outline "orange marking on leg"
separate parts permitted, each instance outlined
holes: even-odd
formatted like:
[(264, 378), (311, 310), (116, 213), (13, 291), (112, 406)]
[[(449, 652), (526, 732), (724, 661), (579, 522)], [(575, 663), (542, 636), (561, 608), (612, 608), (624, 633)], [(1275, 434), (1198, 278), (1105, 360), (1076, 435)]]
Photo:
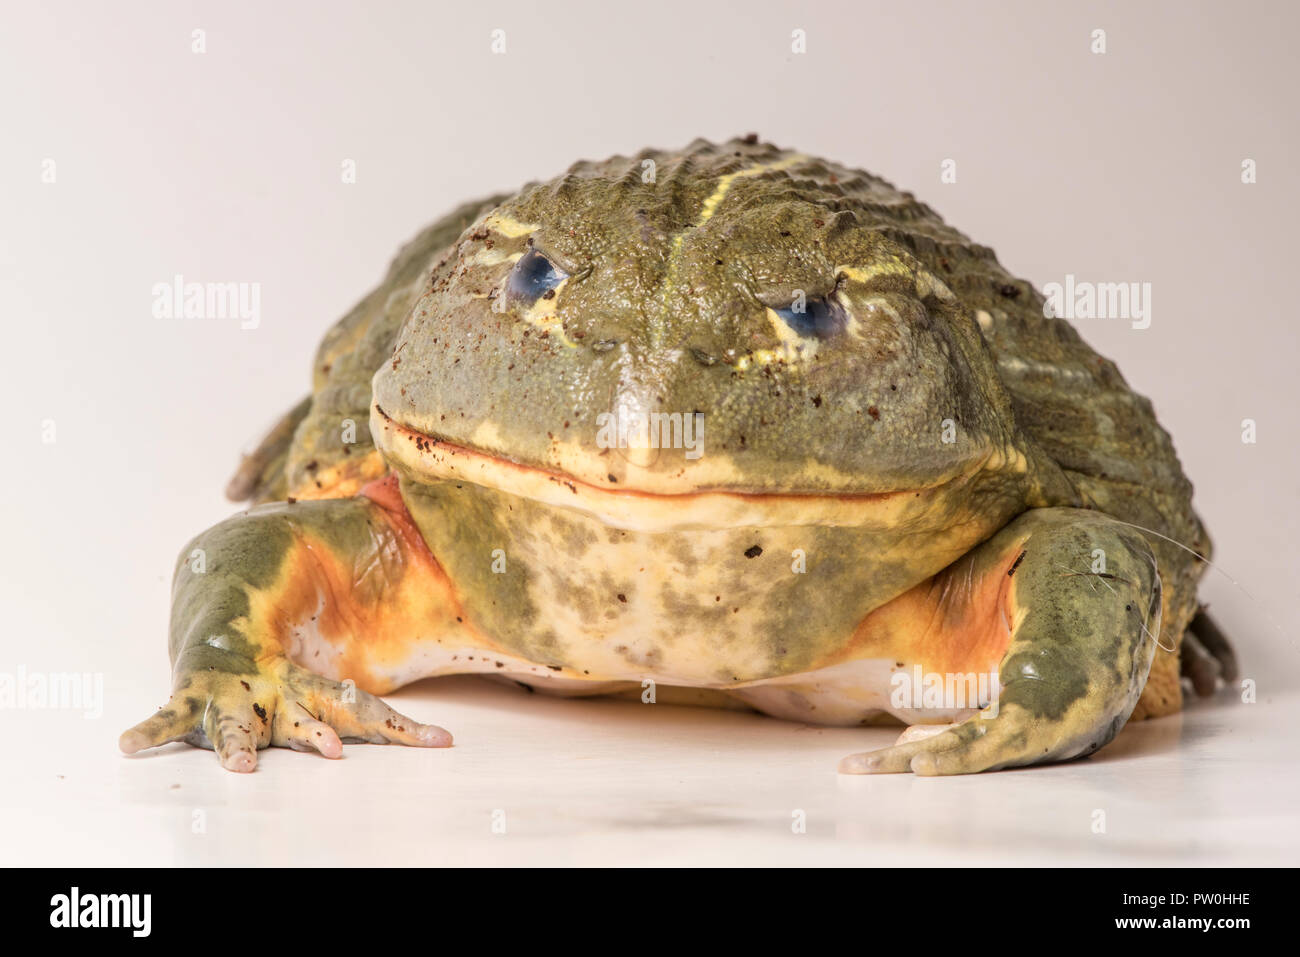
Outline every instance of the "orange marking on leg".
[(980, 564), (971, 558), (962, 560), (868, 614), (845, 646), (818, 666), (868, 658), (892, 659), (903, 664), (920, 664), (928, 671), (947, 674), (986, 673), (995, 669), (1008, 648), (1016, 619), (1012, 588), (1015, 569), (1023, 552), (1022, 542), (1017, 542), (995, 561)]
[[(284, 573), (274, 586), (253, 596), (253, 621), (263, 623), (264, 629), (298, 664), (337, 679), (351, 678), (364, 690), (380, 694), (398, 686), (391, 674), (400, 672), (425, 643), (447, 642), (450, 647), (476, 647), (488, 653), (500, 650), (468, 620), (461, 601), (445, 571), (429, 549), (402, 500), (395, 475), (366, 485), (361, 495), (375, 505), (374, 552), (360, 555), (338, 555), (325, 540), (304, 531), (286, 561)], [(273, 656), (277, 650), (275, 642), (268, 642)]]

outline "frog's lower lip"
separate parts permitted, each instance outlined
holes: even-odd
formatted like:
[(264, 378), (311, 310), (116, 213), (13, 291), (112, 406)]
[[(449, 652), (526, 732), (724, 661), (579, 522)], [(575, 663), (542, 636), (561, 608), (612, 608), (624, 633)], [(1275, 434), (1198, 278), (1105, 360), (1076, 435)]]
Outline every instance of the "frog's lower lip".
[(376, 404), (372, 406), (372, 435), (385, 455), (409, 473), (426, 482), (464, 482), (539, 502), (589, 513), (612, 527), (646, 530), (811, 525), (878, 526), (885, 529), (929, 509), (953, 485), (968, 479), (966, 474), (933, 485), (882, 492), (762, 492), (704, 488), (686, 492), (658, 492), (626, 487), (596, 485), (572, 476), (459, 445), (401, 424)]

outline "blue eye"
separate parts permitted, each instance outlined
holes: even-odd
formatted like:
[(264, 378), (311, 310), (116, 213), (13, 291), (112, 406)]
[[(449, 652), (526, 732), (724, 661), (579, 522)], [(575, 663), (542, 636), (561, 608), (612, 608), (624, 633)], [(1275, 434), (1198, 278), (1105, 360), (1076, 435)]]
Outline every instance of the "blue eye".
[(788, 307), (773, 309), (799, 336), (822, 339), (830, 336), (844, 328), (846, 319), (843, 309), (836, 300), (825, 298), (813, 298), (805, 301), (799, 310), (800, 303), (796, 302)]
[(507, 298), (512, 301), (519, 301), (530, 305), (555, 290), (568, 275), (537, 250), (530, 250), (517, 261), (509, 279), (507, 289)]

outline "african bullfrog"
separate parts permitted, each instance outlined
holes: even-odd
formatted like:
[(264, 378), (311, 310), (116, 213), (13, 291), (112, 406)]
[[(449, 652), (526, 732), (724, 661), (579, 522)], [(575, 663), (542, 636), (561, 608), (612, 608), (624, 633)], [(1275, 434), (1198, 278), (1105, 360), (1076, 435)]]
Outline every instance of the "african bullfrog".
[(260, 748), (280, 745), (338, 758), (345, 740), (447, 747), (450, 734), (400, 715), (375, 696), (428, 676), (484, 673), (562, 695), (610, 694), (741, 707), (800, 722), (853, 726), (898, 720), (912, 726), (894, 746), (845, 758), (841, 772), (964, 773), (1067, 759), (1096, 752), (1129, 720), (1178, 711), (1184, 674), (1204, 693), (1235, 669), (1231, 648), (1197, 605), (1197, 588), (1210, 548), (1169, 437), (1117, 370), (1044, 306), (1044, 296), (914, 198), (873, 175), (748, 138), (578, 163), (558, 178), (457, 208), (403, 246), (382, 283), (328, 331), (315, 359), (313, 389), (243, 462), (227, 492), (256, 505), (202, 533), (180, 551), (169, 628), (174, 681), (170, 703), (120, 738), (125, 753), (179, 740), (214, 749), (226, 769), (252, 771)]

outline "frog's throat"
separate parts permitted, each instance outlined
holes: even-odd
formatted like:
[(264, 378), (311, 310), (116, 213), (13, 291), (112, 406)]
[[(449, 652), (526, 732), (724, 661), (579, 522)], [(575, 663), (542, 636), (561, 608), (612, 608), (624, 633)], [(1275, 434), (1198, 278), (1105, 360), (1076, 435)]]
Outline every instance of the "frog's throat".
[(886, 530), (928, 524), (947, 511), (953, 497), (985, 471), (985, 462), (959, 475), (931, 485), (884, 492), (824, 493), (754, 492), (706, 489), (687, 492), (654, 492), (641, 489), (599, 487), (563, 473), (520, 463), (459, 445), (405, 426), (392, 418), (376, 402), (371, 409), (371, 435), (390, 464), (405, 478), (426, 483), (465, 482), (535, 501), (588, 514), (611, 527), (641, 531), (834, 525)]

